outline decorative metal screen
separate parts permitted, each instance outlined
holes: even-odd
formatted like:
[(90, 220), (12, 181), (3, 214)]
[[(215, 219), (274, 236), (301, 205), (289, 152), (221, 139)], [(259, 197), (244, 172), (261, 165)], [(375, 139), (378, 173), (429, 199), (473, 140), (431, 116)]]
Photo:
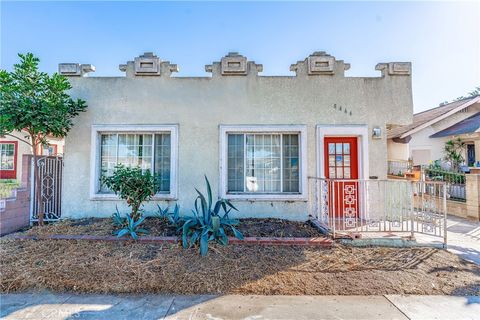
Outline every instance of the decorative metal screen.
[[(37, 162), (37, 167), (39, 171), (39, 179), (41, 203), (41, 207), (44, 214), (44, 221), (54, 221), (60, 219), (61, 215), (61, 205), (62, 183), (63, 159), (60, 157), (42, 157)], [(33, 196), (31, 217), (31, 221), (38, 221), (39, 207), (40, 203), (36, 197), (35, 186), (32, 180), (32, 192)], [(33, 160), (31, 165), (34, 165)]]

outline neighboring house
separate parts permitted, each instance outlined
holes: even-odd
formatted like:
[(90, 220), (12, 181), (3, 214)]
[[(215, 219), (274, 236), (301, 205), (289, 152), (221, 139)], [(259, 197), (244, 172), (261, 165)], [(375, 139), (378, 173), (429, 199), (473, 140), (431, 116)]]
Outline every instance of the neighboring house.
[(217, 197), (229, 198), (240, 211), (239, 217), (280, 217), (298, 220), (307, 219), (308, 176), (335, 178), (369, 179), (372, 175), (381, 179), (387, 176), (386, 125), (405, 125), (412, 121), (411, 64), (398, 62), (377, 64), (380, 77), (344, 77), (350, 65), (322, 52), (317, 52), (291, 66), (294, 76), (259, 76), (262, 66), (234, 52), (206, 67), (212, 77), (171, 77), (178, 67), (148, 52), (119, 67), (126, 73), (125, 77), (84, 77), (85, 73), (92, 71), (94, 66), (81, 64), (60, 64), (58, 72), (69, 77), (72, 87), (70, 95), (87, 101), (88, 110), (74, 120), (75, 124), (66, 139), (67, 152), (64, 159), (62, 213), (63, 217), (110, 216), (118, 204), (120, 211), (126, 210), (125, 204), (100, 184), (100, 176), (112, 173), (116, 164), (133, 165), (152, 170), (160, 177), (160, 191), (146, 206), (146, 212), (156, 210), (157, 202), (163, 206), (177, 202), (184, 213), (189, 213), (197, 195), (194, 188), (204, 189), (204, 174), (209, 178)]
[[(22, 176), (22, 156), (25, 154), (32, 154), (31, 146), (20, 140), (21, 139), (25, 140), (26, 133), (20, 132), (15, 132), (10, 135), (0, 137), (0, 179), (12, 179), (21, 180)], [(64, 151), (64, 140), (52, 137), (48, 138), (49, 145), (41, 147), (38, 153), (43, 155), (52, 156), (62, 155)]]
[(435, 108), (418, 113), (413, 115), (413, 123), (405, 126), (393, 127), (388, 132), (388, 160), (405, 160), (412, 159), (414, 165), (427, 165), (433, 161), (444, 158), (444, 147), (446, 142), (453, 139), (459, 138), (466, 143), (466, 147), (464, 155), (466, 162), (469, 166), (473, 166), (476, 161), (480, 161), (480, 96), (476, 96), (449, 103)]

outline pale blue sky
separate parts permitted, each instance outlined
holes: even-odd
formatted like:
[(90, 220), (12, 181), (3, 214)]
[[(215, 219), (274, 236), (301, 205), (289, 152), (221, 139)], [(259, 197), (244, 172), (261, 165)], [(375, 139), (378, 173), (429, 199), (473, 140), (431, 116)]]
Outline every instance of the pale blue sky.
[(322, 50), (352, 64), (348, 76), (375, 76), (380, 74), (373, 69), (378, 62), (401, 61), (413, 61), (413, 90), (415, 111), (420, 111), (467, 93), (480, 84), (480, 4), (476, 2), (460, 3), (436, 2), (335, 2), (296, 3), (280, 2), (246, 2), (240, 3), (210, 2), (11, 2), (1, 1), (1, 68), (9, 70), (17, 60), (16, 53), (30, 51), (40, 57), (42, 71), (55, 72), (59, 62), (93, 63), (97, 68), (96, 76), (120, 76), (118, 65), (132, 59), (145, 51), (153, 51), (163, 59), (179, 64), (180, 72), (176, 76), (206, 76), (204, 65), (218, 60), (229, 51), (237, 51), (264, 65), (264, 75), (288, 75), (290, 64), (303, 59), (314, 51)]

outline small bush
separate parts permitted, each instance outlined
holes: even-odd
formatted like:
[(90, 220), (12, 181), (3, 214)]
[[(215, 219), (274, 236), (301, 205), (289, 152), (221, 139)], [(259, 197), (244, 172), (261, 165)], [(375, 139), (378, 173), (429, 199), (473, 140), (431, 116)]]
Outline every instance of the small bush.
[(116, 194), (122, 199), (126, 200), (127, 203), (132, 209), (130, 216), (135, 222), (140, 219), (142, 215), (140, 209), (143, 202), (149, 200), (159, 189), (156, 177), (147, 170), (144, 173), (140, 167), (126, 167), (122, 165), (117, 165), (112, 176), (102, 176), (101, 182)]
[(11, 179), (3, 179), (1, 180), (0, 181), (0, 199), (10, 197), (11, 194), (13, 189), (17, 188), (21, 185), (20, 184), (18, 181)]

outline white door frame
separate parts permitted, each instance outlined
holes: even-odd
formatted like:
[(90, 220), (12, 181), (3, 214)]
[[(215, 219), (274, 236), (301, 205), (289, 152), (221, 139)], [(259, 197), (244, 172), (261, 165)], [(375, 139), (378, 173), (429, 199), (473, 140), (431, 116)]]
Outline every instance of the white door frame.
[(316, 139), (317, 177), (325, 178), (324, 165), (325, 158), (324, 151), (324, 137), (358, 137), (357, 142), (358, 162), (359, 160), (358, 167), (359, 179), (368, 179), (369, 175), (368, 146), (368, 141), (369, 137), (368, 132), (368, 125), (316, 125)]

